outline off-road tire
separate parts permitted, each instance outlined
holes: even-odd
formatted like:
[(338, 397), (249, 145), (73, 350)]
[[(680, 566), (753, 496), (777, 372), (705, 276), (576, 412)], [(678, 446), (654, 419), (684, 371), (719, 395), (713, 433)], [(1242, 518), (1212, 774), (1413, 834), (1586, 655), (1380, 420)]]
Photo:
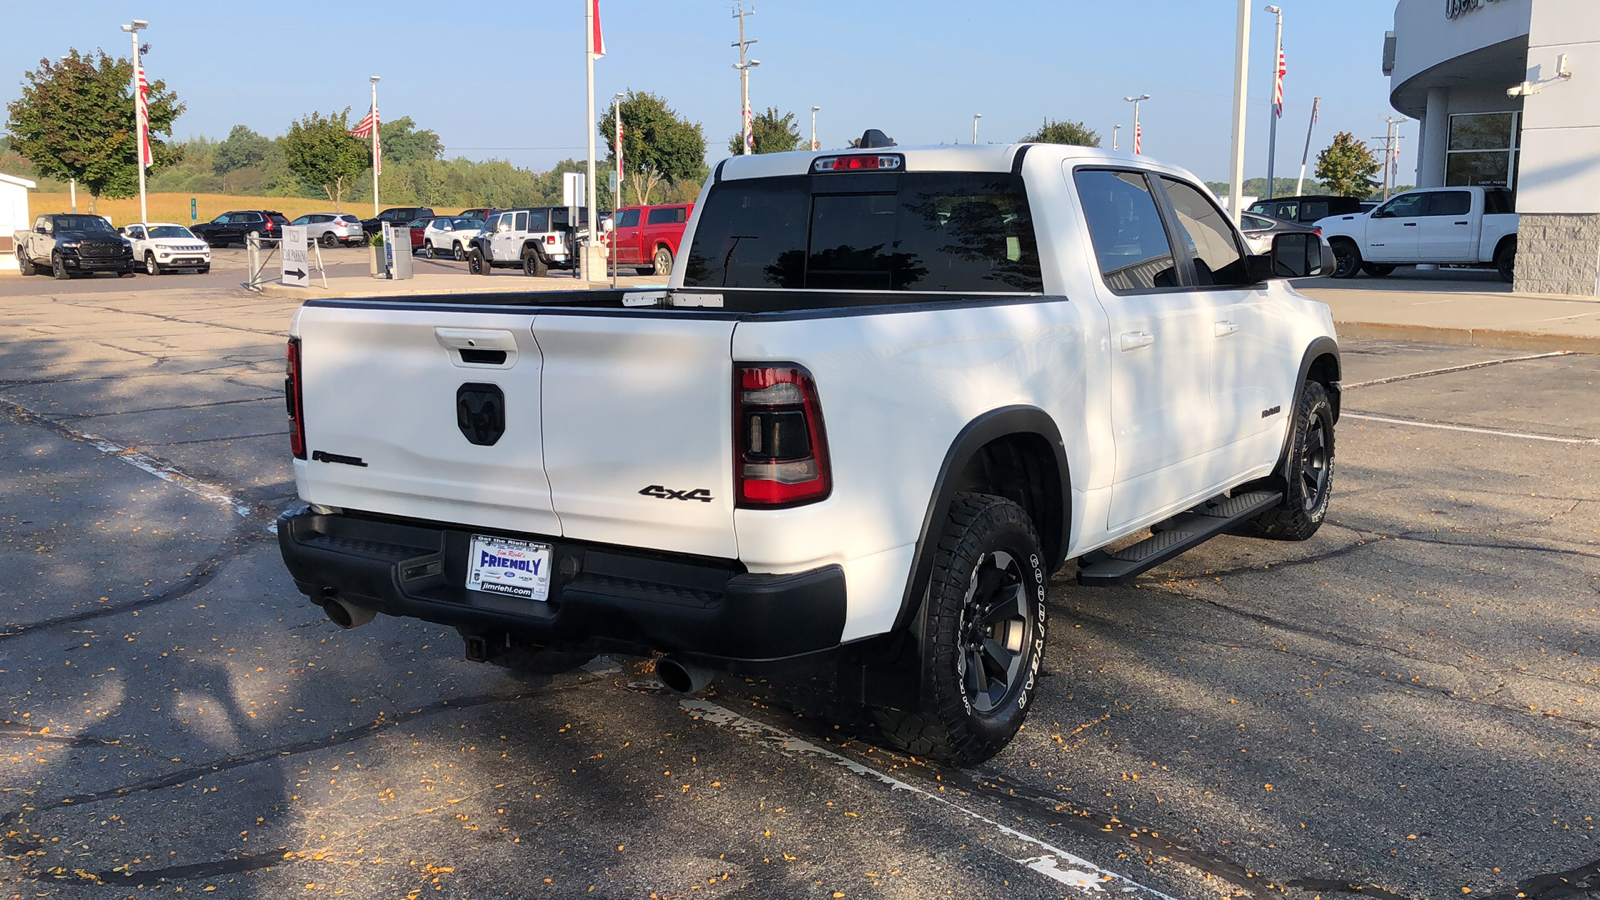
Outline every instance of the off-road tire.
[(472, 249), (468, 254), (467, 260), (468, 266), (468, 271), (473, 274), (488, 276), (491, 268), (483, 257), (481, 252), (476, 249)]
[(548, 264), (538, 252), (532, 249), (524, 251), (522, 259), (524, 274), (531, 277), (545, 277), (548, 273)]
[(1324, 520), (1329, 507), (1334, 469), (1334, 423), (1332, 407), (1325, 389), (1320, 383), (1309, 381), (1302, 388), (1295, 411), (1290, 445), (1281, 471), (1268, 482), (1272, 488), (1284, 491), (1284, 501), (1280, 506), (1261, 513), (1250, 522), (1255, 536), (1284, 541), (1303, 541), (1315, 534)]
[[(1036, 696), (1047, 632), (1046, 591), (1047, 575), (1035, 528), (1024, 510), (1012, 501), (990, 494), (957, 493), (937, 541), (928, 588), (916, 622), (922, 651), (919, 702), (915, 710), (872, 709), (873, 716), (885, 740), (910, 754), (959, 765), (975, 765), (1001, 751), (1019, 730)], [(985, 656), (996, 666), (984, 666)]]
[(67, 280), (71, 277), (71, 273), (66, 267), (59, 254), (60, 253), (52, 253), (51, 260), (51, 273), (54, 280), (63, 281)]
[(670, 249), (665, 246), (658, 246), (653, 257), (654, 266), (652, 274), (663, 275), (670, 275), (674, 262), (674, 258)]
[(15, 255), (18, 263), (19, 271), (22, 276), (32, 276), (38, 274), (38, 270), (28, 253), (18, 250)]
[(145, 260), (145, 269), (147, 274), (153, 276), (159, 276), (163, 274), (163, 269), (156, 260), (153, 252), (146, 251)]
[(1340, 238), (1330, 243), (1335, 257), (1335, 267), (1331, 277), (1342, 279), (1352, 278), (1361, 271), (1362, 261), (1360, 253), (1355, 243), (1348, 239)]
[(1385, 277), (1391, 274), (1396, 270), (1397, 266), (1389, 264), (1363, 263), (1361, 266), (1361, 271), (1368, 276), (1378, 278)]
[(1509, 241), (1502, 244), (1496, 251), (1494, 258), (1494, 265), (1501, 279), (1507, 283), (1514, 283), (1514, 277), (1516, 246), (1515, 241)]

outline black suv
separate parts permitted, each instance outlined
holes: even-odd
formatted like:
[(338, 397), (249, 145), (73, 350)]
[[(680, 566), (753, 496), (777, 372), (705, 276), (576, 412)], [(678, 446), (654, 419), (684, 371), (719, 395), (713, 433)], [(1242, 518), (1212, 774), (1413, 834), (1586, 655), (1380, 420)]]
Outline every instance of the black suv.
[(386, 223), (396, 227), (403, 227), (416, 220), (435, 217), (434, 209), (426, 207), (394, 207), (383, 210), (376, 218), (361, 220), (365, 235), (382, 235), (382, 225)]
[(1328, 195), (1306, 195), (1304, 196), (1280, 197), (1256, 202), (1247, 208), (1248, 212), (1290, 222), (1309, 224), (1330, 216), (1354, 214), (1362, 211), (1362, 202), (1359, 198)]
[(290, 221), (282, 213), (268, 210), (229, 211), (206, 223), (191, 227), (193, 233), (213, 247), (224, 247), (231, 243), (244, 244), (247, 234), (256, 233), (262, 237), (281, 238), (283, 226), (288, 225)]

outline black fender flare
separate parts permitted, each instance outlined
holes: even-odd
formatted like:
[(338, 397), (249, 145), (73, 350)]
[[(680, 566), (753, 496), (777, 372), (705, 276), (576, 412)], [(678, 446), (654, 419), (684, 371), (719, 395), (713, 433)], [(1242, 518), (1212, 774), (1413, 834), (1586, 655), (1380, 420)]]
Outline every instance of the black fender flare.
[(1049, 572), (1054, 572), (1065, 560), (1066, 550), (1070, 543), (1071, 477), (1063, 440), (1054, 419), (1043, 410), (1032, 406), (1017, 405), (992, 410), (972, 420), (955, 437), (942, 462), (921, 527), (900, 609), (891, 634), (907, 628), (918, 613), (930, 576), (930, 562), (939, 529), (944, 521), (959, 487), (958, 480), (968, 464), (984, 446), (997, 439), (1016, 434), (1036, 435), (1044, 439), (1054, 451), (1060, 483), (1060, 503), (1046, 508), (1046, 514), (1061, 517), (1050, 521), (1061, 535), (1056, 545), (1043, 547)]
[(1304, 353), (1300, 362), (1291, 402), (1290, 412), (1277, 466), (1273, 472), (1286, 473), (1290, 445), (1294, 436), (1294, 409), (1301, 391), (1309, 376), (1311, 367), (1315, 360), (1323, 356), (1332, 355), (1335, 367), (1334, 376), (1326, 385), (1335, 424), (1340, 416), (1342, 393), (1339, 379), (1342, 375), (1342, 361), (1337, 343), (1332, 337), (1323, 336), (1313, 340)]
[(548, 266), (554, 265), (543, 247), (542, 242), (530, 239), (525, 241), (522, 247), (522, 251), (518, 256), (518, 261), (525, 257), (530, 249)]

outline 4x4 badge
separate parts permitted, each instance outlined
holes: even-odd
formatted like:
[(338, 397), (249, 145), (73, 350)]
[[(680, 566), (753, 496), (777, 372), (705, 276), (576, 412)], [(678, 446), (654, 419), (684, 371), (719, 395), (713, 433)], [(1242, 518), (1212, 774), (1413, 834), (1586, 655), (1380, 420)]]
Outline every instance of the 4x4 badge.
[(660, 499), (680, 500), (687, 501), (692, 500), (710, 503), (714, 498), (708, 489), (676, 490), (668, 489), (660, 485), (651, 485), (637, 492), (642, 495)]

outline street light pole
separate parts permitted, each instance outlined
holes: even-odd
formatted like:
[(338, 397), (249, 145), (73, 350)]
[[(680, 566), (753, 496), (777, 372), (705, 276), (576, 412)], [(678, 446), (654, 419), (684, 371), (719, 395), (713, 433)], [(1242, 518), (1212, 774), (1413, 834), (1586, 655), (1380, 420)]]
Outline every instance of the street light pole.
[(1113, 151), (1119, 151), (1119, 140), (1120, 130), (1123, 126), (1119, 124), (1114, 125), (1113, 138)]
[(982, 118), (982, 114), (974, 114), (973, 119), (973, 131), (972, 136), (974, 146), (977, 142), (978, 120)]
[(1232, 128), (1231, 166), (1229, 192), (1229, 215), (1236, 227), (1240, 222), (1244, 169), (1245, 109), (1247, 98), (1248, 51), (1251, 10), (1250, 0), (1238, 0), (1234, 97)]
[(1134, 104), (1134, 130), (1133, 153), (1142, 155), (1142, 128), (1140, 120), (1140, 103), (1151, 98), (1149, 94), (1143, 94), (1137, 97), (1124, 97), (1125, 102), (1130, 102)]
[(376, 89), (381, 77), (374, 75), (370, 77), (371, 87), (371, 115), (373, 120), (371, 133), (373, 164), (374, 217), (379, 216), (379, 177), (378, 172), (380, 165), (378, 127), (378, 116), (376, 96)]
[[(607, 253), (611, 264), (611, 286), (616, 289), (618, 272), (615, 248), (615, 233), (619, 223), (623, 189), (623, 127), (620, 117), (620, 102), (626, 95), (619, 91), (613, 97), (613, 111), (615, 131), (614, 153), (615, 157), (616, 186), (613, 192), (612, 230), (611, 239), (606, 242)], [(598, 223), (595, 223), (595, 233), (598, 234)]]
[(142, 61), (139, 46), (138, 32), (148, 27), (148, 21), (135, 19), (129, 24), (122, 25), (121, 30), (130, 34), (132, 40), (133, 62), (132, 88), (136, 117), (136, 150), (140, 204), (140, 223), (148, 222), (147, 208), (145, 156), (147, 143), (148, 127), (144, 105), (141, 101), (140, 85), (142, 70)]
[(1277, 132), (1281, 98), (1278, 93), (1279, 75), (1283, 51), (1282, 47), (1283, 19), (1281, 7), (1270, 5), (1265, 7), (1265, 11), (1276, 16), (1276, 31), (1275, 54), (1273, 60), (1273, 68), (1274, 88), (1272, 94), (1272, 114), (1269, 121), (1269, 152), (1267, 170), (1267, 198), (1272, 199), (1275, 195), (1276, 136)]
[(816, 152), (819, 148), (816, 136), (816, 114), (820, 109), (819, 105), (811, 107), (811, 150)]

